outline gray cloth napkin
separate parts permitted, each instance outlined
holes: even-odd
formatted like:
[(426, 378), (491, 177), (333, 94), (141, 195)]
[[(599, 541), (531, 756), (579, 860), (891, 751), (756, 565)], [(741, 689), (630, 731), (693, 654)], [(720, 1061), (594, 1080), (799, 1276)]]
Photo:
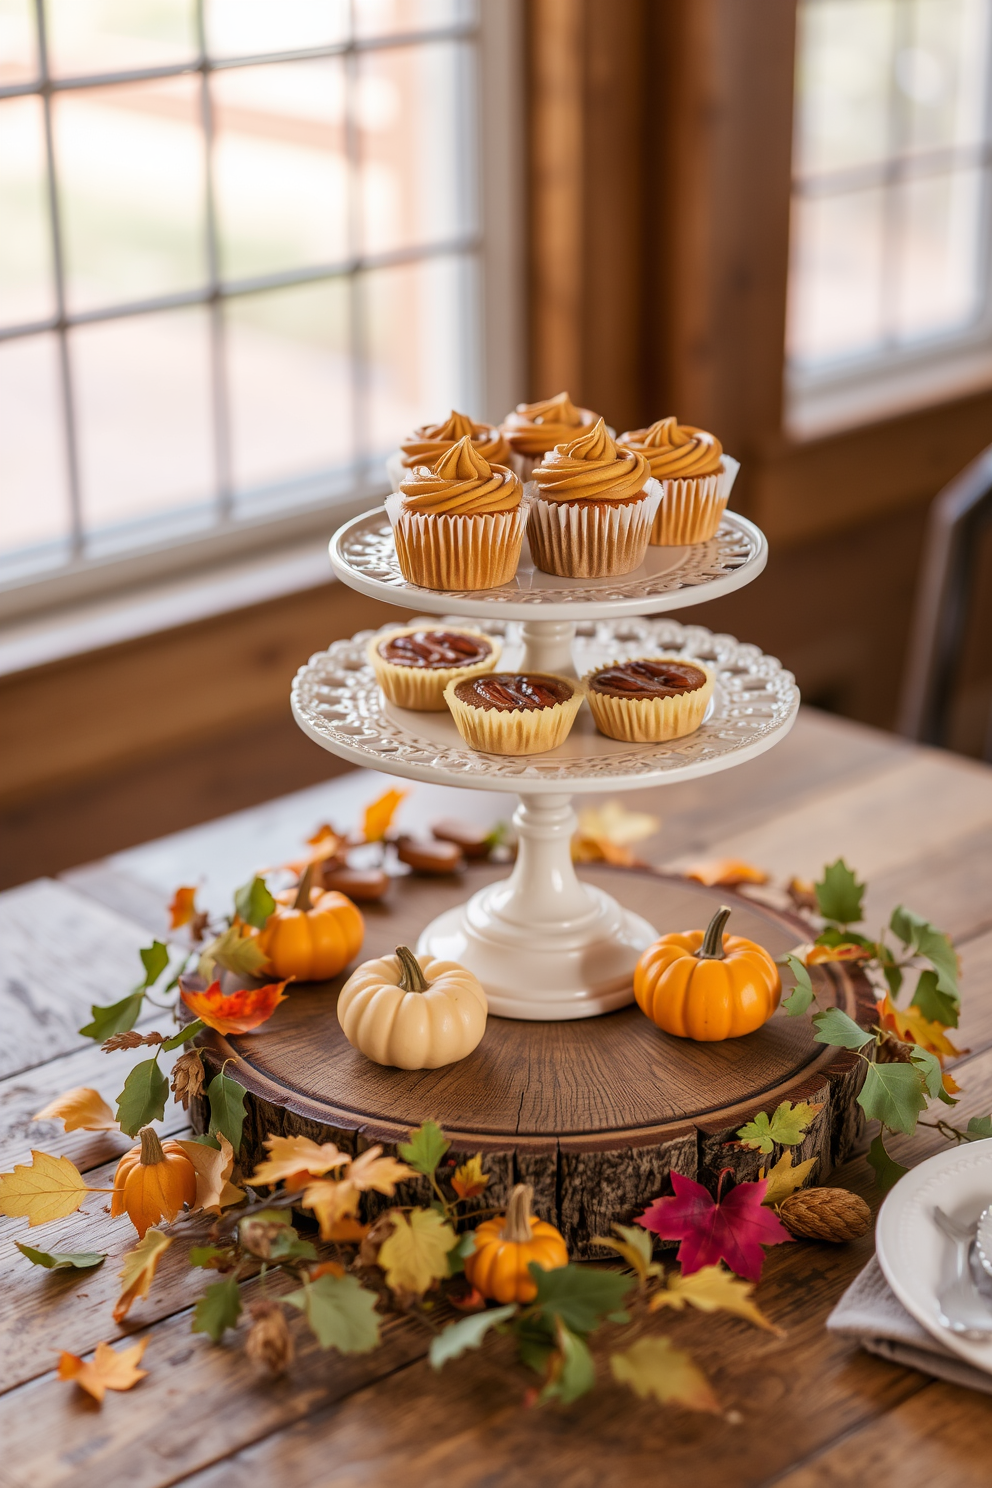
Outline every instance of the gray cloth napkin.
[(877, 1259), (874, 1255), (869, 1263), (850, 1286), (830, 1315), (826, 1324), (828, 1331), (856, 1339), (866, 1350), (894, 1363), (906, 1366), (961, 1386), (992, 1395), (992, 1377), (968, 1364), (937, 1341), (910, 1316), (888, 1286)]

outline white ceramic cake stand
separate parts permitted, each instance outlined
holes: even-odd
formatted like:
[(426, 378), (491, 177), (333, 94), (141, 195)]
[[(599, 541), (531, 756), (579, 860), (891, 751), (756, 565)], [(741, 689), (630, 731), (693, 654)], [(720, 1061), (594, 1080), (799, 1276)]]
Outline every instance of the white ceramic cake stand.
[(576, 876), (569, 850), (577, 821), (570, 802), (573, 794), (642, 788), (716, 773), (761, 754), (786, 735), (796, 716), (800, 697), (792, 675), (756, 647), (701, 628), (642, 616), (700, 602), (742, 586), (762, 570), (768, 553), (763, 536), (753, 524), (728, 512), (714, 541), (684, 549), (650, 548), (647, 564), (623, 580), (559, 580), (535, 571), (526, 552), (514, 583), (497, 590), (464, 594), (438, 593), (406, 584), (398, 570), (388, 520), (376, 511), (345, 525), (331, 542), (331, 562), (342, 581), (374, 598), (444, 616), (447, 624), (483, 620), (486, 631), (504, 637), (500, 670), (551, 670), (580, 676), (595, 666), (643, 655), (673, 654), (705, 661), (717, 674), (713, 697), (700, 730), (670, 744), (627, 744), (600, 736), (585, 706), (563, 745), (545, 754), (523, 757), (484, 755), (467, 748), (448, 713), (411, 712), (385, 702), (365, 657), (371, 631), (332, 644), (301, 668), (294, 682), (291, 707), (301, 728), (321, 746), (352, 763), (410, 779), (520, 795), (514, 818), (519, 848), (512, 873), (428, 924), (418, 941), (418, 952), (458, 961), (479, 976), (497, 1016), (544, 1021), (574, 1019), (612, 1011), (632, 1001), (632, 968), (659, 929)]

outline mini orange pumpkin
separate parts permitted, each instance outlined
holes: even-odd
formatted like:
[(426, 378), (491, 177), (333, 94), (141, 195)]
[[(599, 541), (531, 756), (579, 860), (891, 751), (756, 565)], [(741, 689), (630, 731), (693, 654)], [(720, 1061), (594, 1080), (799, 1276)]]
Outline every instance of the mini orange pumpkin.
[(530, 1212), (533, 1190), (529, 1185), (516, 1185), (511, 1193), (506, 1214), (484, 1222), (475, 1231), (475, 1249), (465, 1260), (465, 1277), (484, 1297), (504, 1303), (533, 1301), (538, 1291), (528, 1269), (531, 1262), (548, 1271), (568, 1264), (568, 1254), (564, 1239), (555, 1227), (532, 1216)]
[(196, 1196), (196, 1169), (178, 1142), (168, 1141), (163, 1145), (152, 1127), (144, 1127), (140, 1133), (140, 1144), (123, 1155), (116, 1168), (110, 1214), (116, 1218), (126, 1211), (134, 1224), (139, 1236), (143, 1237), (147, 1229), (163, 1218), (171, 1222), (185, 1204), (193, 1204)]
[(299, 981), (321, 981), (335, 976), (359, 953), (364, 937), (364, 920), (356, 905), (343, 894), (335, 891), (320, 892), (312, 889), (313, 866), (309, 865), (304, 875), (291, 905), (278, 905), (258, 935), (258, 946), (265, 954), (276, 977), (282, 979), (295, 978)]
[(774, 960), (762, 946), (744, 938), (722, 934), (732, 909), (723, 905), (714, 915), (705, 932), (699, 930), (663, 935), (642, 953), (634, 973), (634, 995), (639, 1006), (656, 1025), (667, 1033), (700, 1041), (718, 1041), (751, 1033), (764, 1024), (777, 1009), (781, 993), (781, 978)]

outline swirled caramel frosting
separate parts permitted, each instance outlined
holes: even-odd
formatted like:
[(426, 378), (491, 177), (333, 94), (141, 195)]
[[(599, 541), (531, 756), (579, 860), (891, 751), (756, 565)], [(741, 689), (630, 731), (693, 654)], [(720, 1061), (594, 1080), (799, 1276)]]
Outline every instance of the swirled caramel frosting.
[(424, 425), (413, 430), (402, 443), (400, 447), (403, 466), (410, 468), (423, 465), (430, 467), (449, 449), (466, 436), (470, 437), (474, 446), (487, 463), (509, 464), (510, 449), (498, 427), (475, 422), (466, 415), (452, 411), (448, 419), (441, 423)]
[(646, 456), (632, 449), (619, 448), (607, 432), (604, 420), (600, 418), (595, 424), (569, 443), (562, 444), (544, 456), (541, 464), (534, 469), (532, 477), (543, 500), (553, 502), (594, 501), (625, 502), (640, 496), (650, 473)]
[(456, 685), (455, 696), (463, 703), (487, 710), (510, 711), (518, 710), (531, 711), (552, 707), (573, 697), (574, 689), (564, 678), (542, 674), (492, 673), (484, 676), (466, 679)]
[(717, 473), (722, 469), (722, 444), (711, 434), (696, 427), (679, 425), (675, 417), (667, 417), (656, 422), (647, 428), (625, 432), (619, 437), (618, 444), (642, 453), (648, 460), (651, 476), (659, 480), (704, 476)]
[(498, 464), (490, 466), (475, 446), (470, 435), (465, 435), (436, 461), (432, 468), (418, 466), (400, 485), (403, 512), (425, 515), (473, 516), (506, 512), (519, 506), (522, 496), (522, 486), (517, 476), (508, 468)]
[(521, 455), (540, 457), (558, 445), (574, 438), (578, 429), (596, 424), (597, 415), (590, 410), (575, 406), (564, 392), (551, 399), (531, 404), (519, 404), (500, 427), (513, 451)]
[(706, 673), (695, 665), (672, 660), (637, 659), (629, 662), (604, 668), (593, 675), (589, 680), (590, 690), (618, 698), (635, 700), (670, 697), (698, 690), (707, 683)]
[(482, 637), (463, 632), (440, 630), (422, 630), (388, 637), (378, 645), (379, 656), (395, 665), (427, 669), (446, 669), (476, 665), (492, 653), (492, 645)]

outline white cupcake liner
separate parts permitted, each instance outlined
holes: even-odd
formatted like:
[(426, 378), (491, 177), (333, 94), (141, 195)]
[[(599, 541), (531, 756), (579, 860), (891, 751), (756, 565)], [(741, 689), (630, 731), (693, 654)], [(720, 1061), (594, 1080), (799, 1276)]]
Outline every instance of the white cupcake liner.
[(736, 459), (724, 454), (722, 470), (708, 476), (664, 480), (660, 482), (664, 494), (653, 525), (650, 541), (655, 546), (682, 546), (709, 540), (715, 535), (729, 499), (740, 465)]
[(399, 565), (405, 579), (421, 587), (443, 591), (480, 590), (498, 587), (512, 580), (519, 562), (525, 523), (522, 506), (506, 512), (477, 515), (426, 515), (404, 511), (399, 492), (386, 498), (385, 508), (392, 526)]
[[(641, 659), (664, 661), (690, 662), (706, 673), (707, 681), (701, 688), (667, 698), (635, 699), (614, 697), (594, 690), (590, 685), (594, 672), (589, 673), (582, 679), (588, 690), (586, 696), (598, 730), (608, 737), (626, 742), (661, 742), (685, 736), (699, 728), (713, 692), (716, 675), (709, 667), (693, 658), (659, 656)], [(606, 665), (624, 665), (620, 660)], [(601, 671), (605, 668), (600, 665), (594, 671)]]
[(382, 641), (432, 628), (423, 624), (391, 628), (376, 633), (368, 643), (366, 653), (382, 692), (388, 700), (398, 706), (417, 711), (445, 711), (444, 691), (448, 683), (495, 670), (501, 654), (501, 641), (471, 626), (445, 626), (439, 621), (437, 627), (484, 638), (492, 648), (489, 655), (480, 661), (459, 667), (441, 668), (422, 668), (398, 665), (382, 656), (378, 649)]
[(662, 500), (661, 485), (650, 477), (642, 488), (646, 494), (636, 501), (605, 504), (591, 501), (553, 502), (542, 497), (536, 483), (530, 483), (527, 528), (531, 555), (536, 566), (543, 571), (565, 577), (612, 577), (630, 573), (643, 563), (657, 510)]
[(574, 690), (569, 698), (548, 708), (502, 710), (471, 706), (454, 696), (458, 681), (448, 683), (444, 696), (459, 732), (470, 748), (484, 753), (519, 756), (546, 752), (555, 748), (564, 741), (570, 731), (585, 695), (584, 685), (572, 679), (565, 679)]

